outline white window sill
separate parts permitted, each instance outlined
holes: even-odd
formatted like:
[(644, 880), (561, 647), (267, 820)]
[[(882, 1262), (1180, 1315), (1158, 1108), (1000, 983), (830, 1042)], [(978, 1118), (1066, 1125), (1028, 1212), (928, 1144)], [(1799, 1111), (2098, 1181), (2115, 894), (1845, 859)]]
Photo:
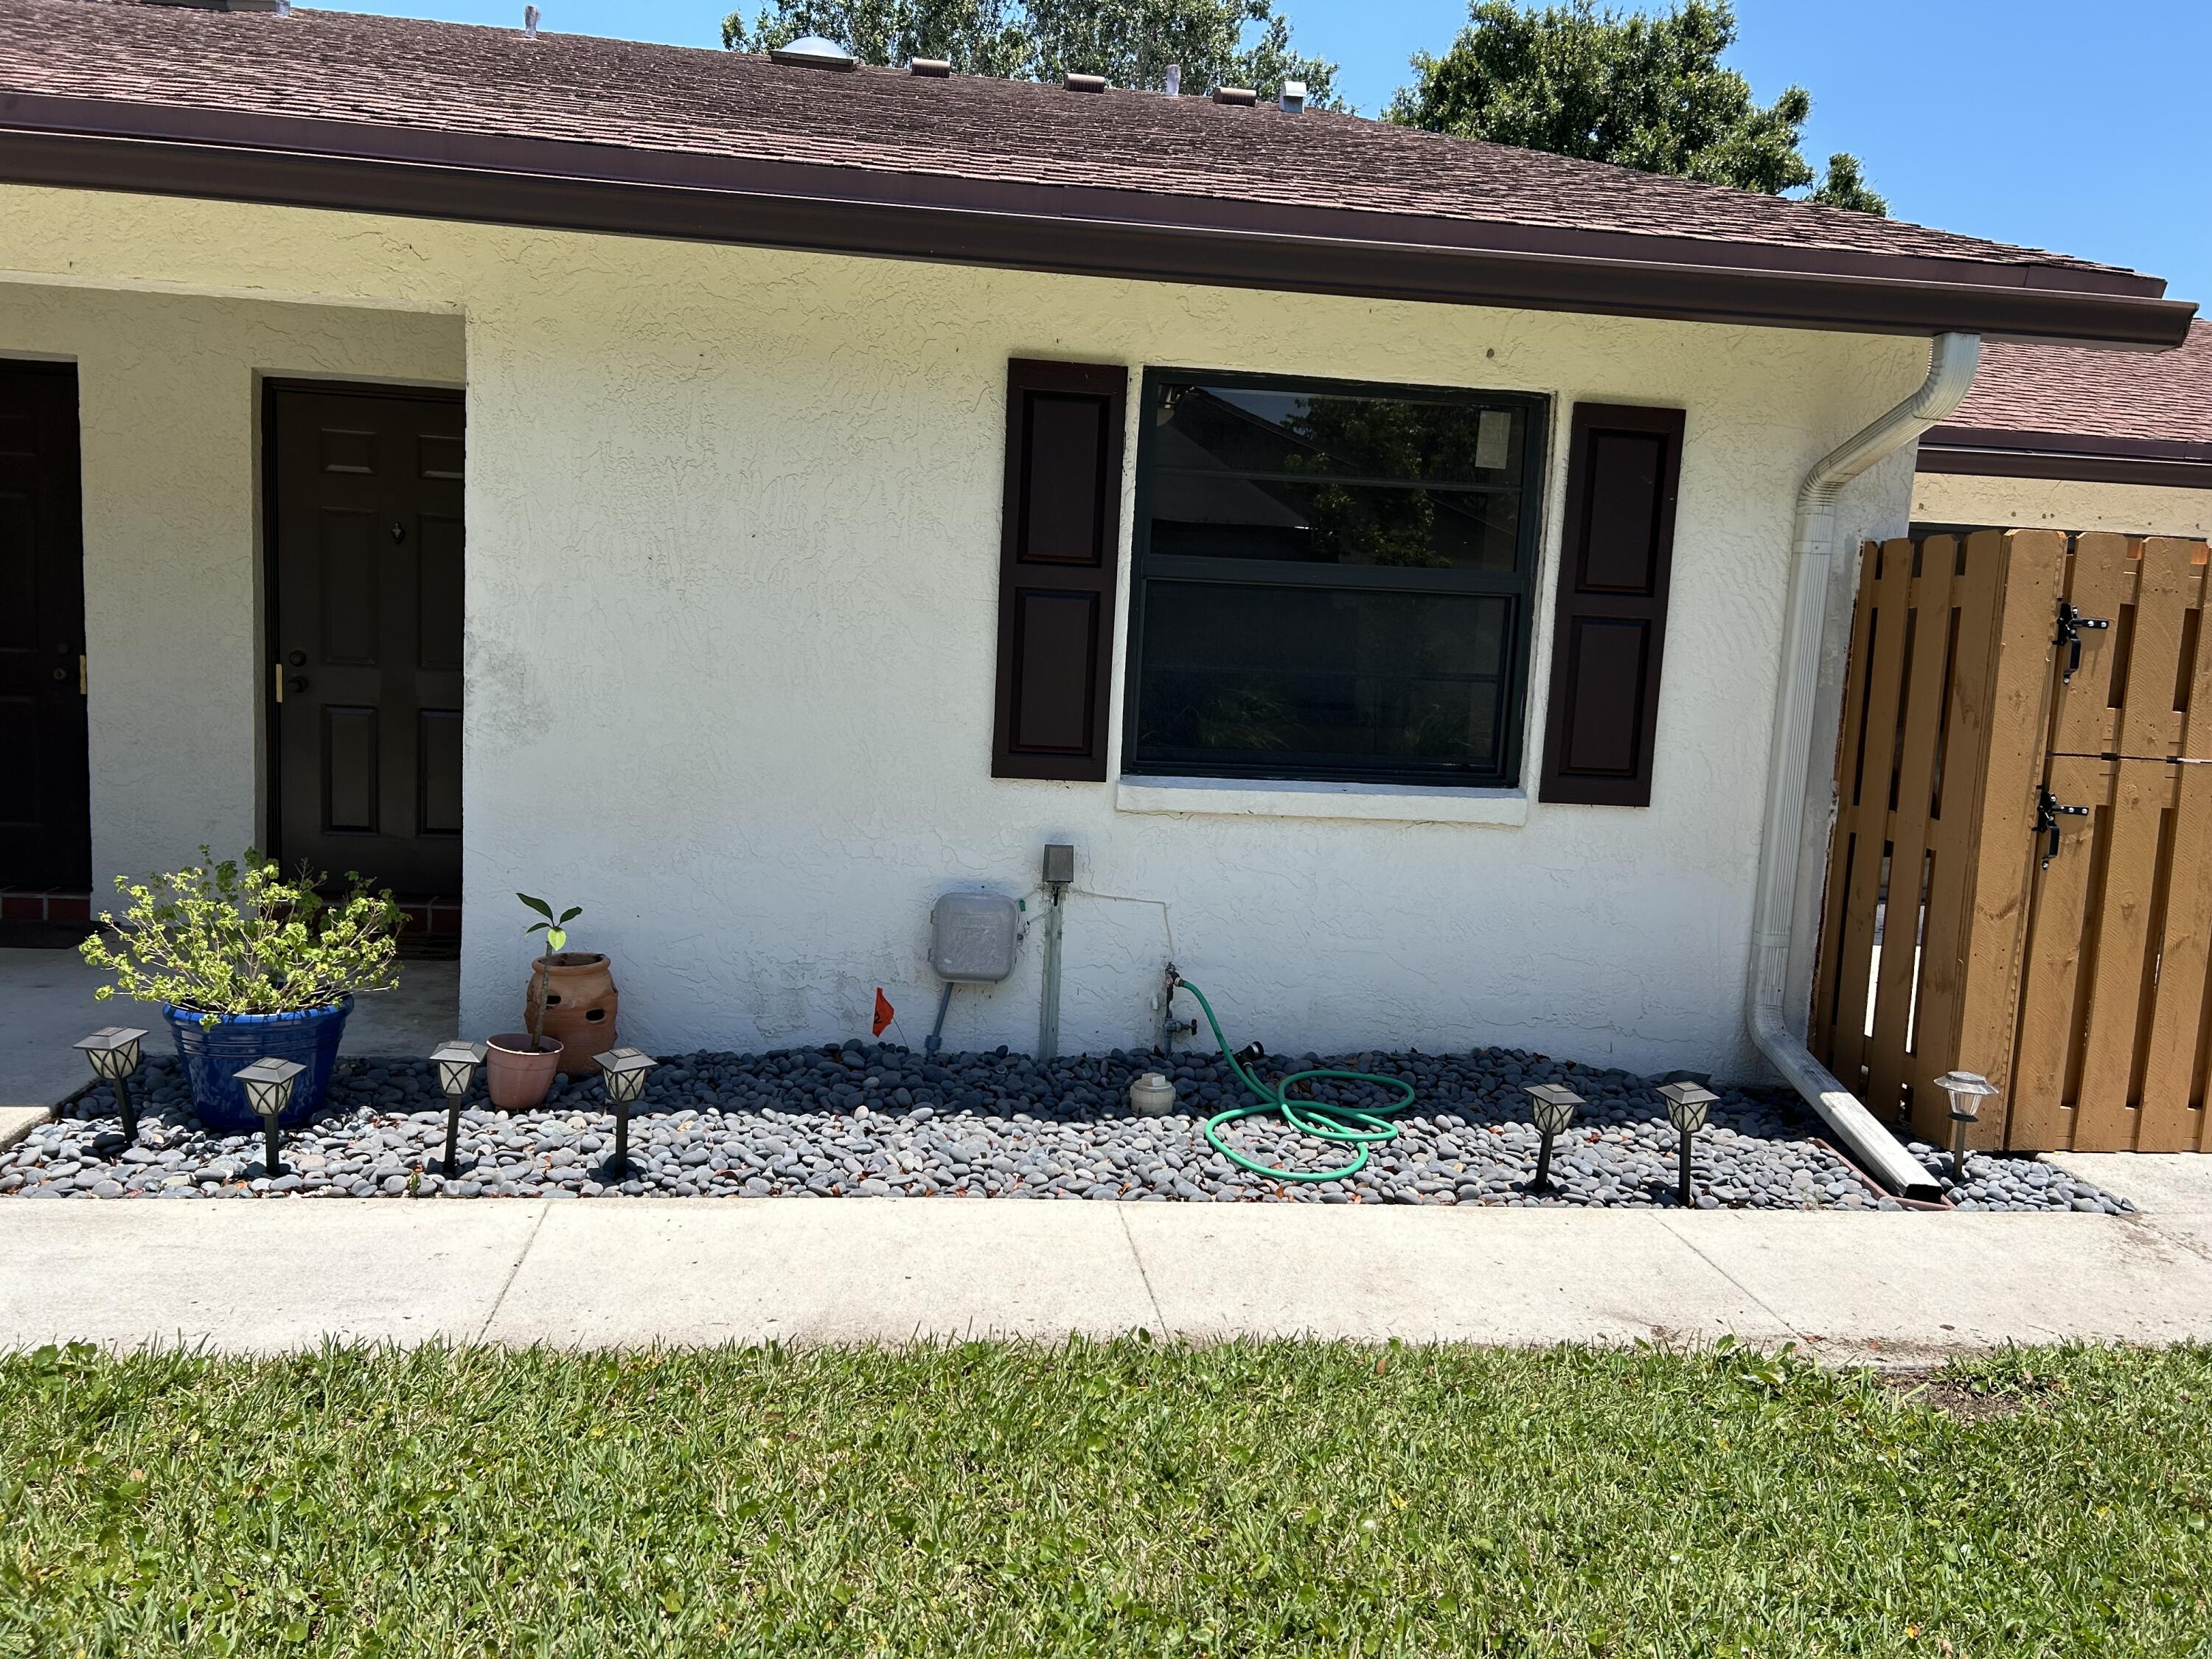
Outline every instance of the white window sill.
[(1528, 799), (1523, 790), (1324, 781), (1125, 776), (1117, 781), (1116, 810), (1132, 812), (1480, 824), (1513, 827), (1525, 824)]

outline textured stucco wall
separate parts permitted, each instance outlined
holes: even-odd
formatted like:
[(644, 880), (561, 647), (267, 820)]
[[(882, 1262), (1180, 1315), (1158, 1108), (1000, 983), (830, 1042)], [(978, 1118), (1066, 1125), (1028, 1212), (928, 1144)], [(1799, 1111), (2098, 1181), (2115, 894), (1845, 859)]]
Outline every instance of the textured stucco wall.
[[(465, 312), (471, 433), (465, 1021), (477, 1031), (510, 1024), (526, 960), (515, 888), (586, 906), (576, 941), (617, 955), (627, 1036), (656, 1048), (817, 1042), (863, 1030), (873, 988), (884, 985), (917, 1045), (934, 1002), (923, 933), (933, 895), (956, 885), (1029, 892), (1043, 842), (1075, 842), (1082, 889), (1155, 902), (1071, 901), (1061, 1039), (1068, 1048), (1146, 1041), (1168, 945), (1244, 1036), (1281, 1048), (1502, 1042), (1629, 1065), (1747, 1068), (1740, 1013), (1793, 494), (1806, 465), (1919, 381), (1925, 343), (1198, 289), (17, 189), (0, 192), (0, 272)], [(1542, 732), (1565, 410), (1577, 398), (1681, 404), (1689, 413), (1654, 803), (1644, 811), (1529, 805), (1522, 826), (1139, 814), (1115, 810), (1114, 786), (1003, 781), (988, 777), (1005, 358), (1015, 354), (1539, 391), (1556, 399), (1527, 750)], [(1030, 1047), (1036, 1033), (1038, 940), (1006, 987), (961, 994), (948, 1040)], [(1846, 546), (1905, 523), (1910, 464), (1900, 459), (1862, 482), (1843, 526)]]
[(2212, 490), (2118, 483), (1932, 473), (1915, 477), (1911, 517), (1918, 522), (2200, 537), (2212, 536)]
[(264, 655), (260, 641), (258, 385), (262, 377), (363, 378), (459, 385), (463, 376), (463, 329), (459, 317), (0, 283), (0, 355), (74, 360), (78, 371), (83, 502), (93, 864), (96, 897), (117, 874), (140, 875), (189, 860), (202, 842), (233, 854), (259, 836)]

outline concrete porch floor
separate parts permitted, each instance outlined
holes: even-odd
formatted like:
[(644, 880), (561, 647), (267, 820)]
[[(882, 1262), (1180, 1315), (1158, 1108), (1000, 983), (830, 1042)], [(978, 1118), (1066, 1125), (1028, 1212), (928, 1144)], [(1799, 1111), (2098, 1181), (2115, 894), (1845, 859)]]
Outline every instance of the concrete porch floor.
[[(120, 1024), (146, 1027), (155, 1052), (172, 1053), (172, 1044), (154, 1006), (96, 1000), (92, 994), (106, 977), (67, 949), (0, 949), (0, 1114), (21, 1108), (49, 1109), (90, 1079), (89, 1069), (70, 1045), (100, 1026)], [(438, 1042), (458, 1034), (458, 963), (453, 961), (403, 961), (397, 989), (358, 999), (343, 1039), (342, 1053), (425, 1055)], [(0, 1124), (0, 1144), (9, 1138)]]

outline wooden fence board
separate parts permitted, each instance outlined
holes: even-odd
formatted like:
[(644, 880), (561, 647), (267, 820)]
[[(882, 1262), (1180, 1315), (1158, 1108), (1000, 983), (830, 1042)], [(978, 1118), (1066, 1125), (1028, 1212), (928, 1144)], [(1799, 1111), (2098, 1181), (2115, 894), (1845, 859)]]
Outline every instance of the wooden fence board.
[(2158, 891), (2161, 821), (2172, 793), (2173, 769), (2163, 761), (2124, 760), (2109, 764), (2101, 859), (2090, 875), (2085, 1019), (2072, 1069), (2078, 1074), (2072, 1132), (2076, 1147), (2130, 1147), (2136, 1140), (2136, 1120), (2130, 1093), (2135, 1080), (2154, 893)]
[[(2059, 683), (2056, 694), (2056, 712), (2050, 747), (2055, 753), (2102, 754), (2114, 750), (2113, 684), (2117, 663), (2129, 636), (2136, 568), (2125, 536), (2100, 533), (2078, 538), (2069, 565), (2067, 597), (2084, 617), (2110, 622), (2108, 629), (2081, 630), (2081, 665), (2070, 681)], [(2062, 650), (2057, 669), (2063, 675), (2066, 653)], [(2056, 630), (2055, 611), (2046, 625)]]
[(2195, 1095), (2208, 975), (2212, 967), (2212, 767), (2180, 765), (2169, 769), (2177, 775), (2171, 857), (2160, 958), (2134, 1146), (2142, 1152), (2193, 1152), (2203, 1143), (2205, 1112)]
[(1958, 623), (1939, 764), (1936, 809), (1928, 842), (1934, 858), (1911, 1071), (1911, 1125), (1924, 1136), (1948, 1126), (1948, 1104), (1931, 1086), (1935, 1077), (1949, 1069), (1958, 1052), (1965, 984), (1968, 969), (1966, 923), (1972, 888), (1976, 827), (1990, 741), (1990, 710), (2008, 550), (2002, 537), (1988, 534), (1965, 538), (1955, 593)]
[[(2011, 1089), (2030, 900), (2038, 858), (2032, 833), (2037, 791), (2045, 763), (2045, 737), (2051, 708), (2054, 611), (2065, 574), (2067, 538), (2061, 532), (1978, 532), (1968, 538), (1969, 567), (1984, 548), (2000, 556), (2002, 567), (2000, 609), (1993, 620), (1982, 763), (1970, 801), (1972, 848), (1960, 955), (1964, 964), (1954, 1045), (1941, 1070), (1957, 1065), (1983, 1073), (2002, 1091)], [(1976, 1146), (2004, 1145), (2006, 1114), (1987, 1112), (1971, 1134)], [(1923, 1103), (1915, 1125), (1925, 1134), (1944, 1127), (1933, 1099)]]
[(2166, 759), (2179, 752), (2180, 718), (2177, 712), (2176, 695), (2185, 616), (2195, 602), (2203, 572), (2189, 557), (2194, 543), (2160, 537), (2144, 541), (2136, 561), (2137, 577), (2128, 665), (2114, 751), (2124, 757)]
[(1914, 620), (1905, 680), (1895, 793), (1889, 819), (1890, 859), (1882, 953), (1878, 972), (1874, 1029), (1869, 1048), (1867, 1099), (1883, 1117), (1899, 1115), (1910, 1067), (1909, 1048), (1921, 957), (1923, 886), (1937, 750), (1944, 709), (1945, 674), (1951, 641), (1955, 540), (1948, 537), (1930, 537), (1921, 547), (1920, 574), (1912, 580), (1908, 597)]
[[(2080, 1035), (2079, 1001), (2090, 910), (2091, 880), (2105, 818), (2100, 813), (2087, 819), (2062, 819), (2060, 853), (2035, 878), (2032, 924), (2019, 1007), (2018, 1034), (2009, 1095), (2008, 1145), (2065, 1149), (2074, 1144), (2074, 1114), (2069, 1100), (2069, 1069)], [(2106, 801), (2115, 763), (2077, 757), (2053, 757), (2049, 763), (2050, 787), (2067, 803), (2096, 805)]]
[(2212, 550), (2204, 542), (2184, 544), (2200, 584), (2196, 601), (2197, 624), (2193, 631), (2194, 660), (2189, 666), (2189, 688), (2186, 713), (2182, 720), (2182, 733), (2175, 752), (2185, 760), (2212, 760), (2212, 639), (2208, 639), (2203, 605), (2208, 587), (2212, 587), (2212, 564), (2207, 564)]

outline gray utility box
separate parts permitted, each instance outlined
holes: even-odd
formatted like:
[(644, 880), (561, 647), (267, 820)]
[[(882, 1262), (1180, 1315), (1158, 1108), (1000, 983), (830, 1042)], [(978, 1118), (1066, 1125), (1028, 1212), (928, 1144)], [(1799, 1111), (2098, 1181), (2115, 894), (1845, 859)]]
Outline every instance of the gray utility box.
[(1020, 915), (1015, 899), (1002, 895), (980, 892), (954, 892), (941, 896), (932, 911), (931, 968), (941, 979), (959, 984), (1003, 981), (1012, 972)]

